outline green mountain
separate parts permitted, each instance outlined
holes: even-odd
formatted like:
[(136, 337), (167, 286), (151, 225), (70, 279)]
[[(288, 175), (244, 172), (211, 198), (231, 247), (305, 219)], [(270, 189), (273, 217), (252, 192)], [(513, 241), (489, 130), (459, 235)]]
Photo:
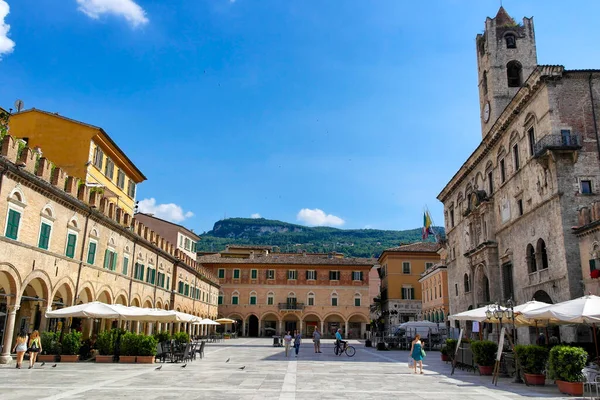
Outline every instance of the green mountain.
[[(224, 250), (226, 245), (230, 244), (245, 245), (262, 245), (277, 246), (281, 252), (296, 252), (304, 250), (310, 253), (324, 253), (334, 251), (342, 253), (349, 257), (378, 257), (384, 249), (394, 247), (406, 243), (421, 241), (421, 228), (400, 231), (367, 229), (341, 229), (326, 227), (308, 227), (275, 220), (242, 218), (230, 218), (215, 222), (212, 230), (200, 235), (202, 239), (198, 244), (197, 249), (201, 252), (215, 252)], [(445, 233), (443, 227), (433, 227), (434, 231), (444, 237)], [(429, 240), (434, 241), (434, 237), (430, 235)]]

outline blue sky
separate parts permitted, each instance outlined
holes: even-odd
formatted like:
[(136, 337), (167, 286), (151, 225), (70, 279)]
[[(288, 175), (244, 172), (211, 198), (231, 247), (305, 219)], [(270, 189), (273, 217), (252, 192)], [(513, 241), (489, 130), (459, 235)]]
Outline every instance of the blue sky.
[[(377, 1), (243, 0), (0, 0), (0, 93), (0, 106), (9, 109), (17, 98), (23, 99), (27, 108), (36, 107), (103, 127), (149, 179), (138, 187), (138, 197), (146, 209), (178, 221), (198, 231), (210, 230), (214, 222), (224, 217), (248, 217), (254, 215), (304, 224), (320, 224), (350, 228), (405, 229), (421, 226), (423, 209), (427, 204), (437, 225), (443, 224), (442, 206), (435, 197), (481, 140), (476, 69), (475, 36), (483, 31), (486, 16), (495, 16), (499, 6), (498, 0)], [(539, 64), (561, 64), (571, 69), (600, 67), (598, 50), (600, 2), (580, 0), (577, 7), (566, 7), (564, 1), (504, 0), (504, 6), (515, 19), (534, 15)]]

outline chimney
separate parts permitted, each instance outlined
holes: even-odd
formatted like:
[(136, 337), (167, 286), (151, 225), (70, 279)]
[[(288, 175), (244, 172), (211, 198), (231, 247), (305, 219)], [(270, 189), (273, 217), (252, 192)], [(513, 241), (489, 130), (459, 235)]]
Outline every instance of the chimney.
[(306, 250), (302, 250), (302, 256), (305, 257), (306, 257), (307, 253)]
[(250, 259), (254, 259), (254, 252), (255, 251), (251, 250), (249, 256)]

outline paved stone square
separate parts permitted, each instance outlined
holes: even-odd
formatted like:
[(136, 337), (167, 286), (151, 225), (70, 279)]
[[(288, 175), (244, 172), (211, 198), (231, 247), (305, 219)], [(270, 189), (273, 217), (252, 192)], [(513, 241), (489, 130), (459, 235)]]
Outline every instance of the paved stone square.
[(155, 371), (156, 365), (98, 364), (92, 362), (60, 363), (53, 369), (49, 363), (41, 369), (39, 362), (33, 370), (20, 369), (5, 365), (0, 368), (0, 399), (100, 399), (119, 398), (151, 400), (156, 399), (203, 399), (207, 398), (230, 399), (330, 399), (350, 398), (367, 400), (372, 399), (492, 399), (497, 400), (512, 399), (561, 398), (555, 385), (539, 388), (510, 383), (511, 379), (501, 378), (496, 388), (491, 383), (491, 377), (482, 377), (477, 374), (457, 370), (454, 376), (450, 377), (451, 366), (440, 361), (439, 352), (430, 352), (426, 358), (424, 375), (416, 375), (407, 367), (408, 351), (379, 352), (356, 341), (349, 341), (358, 349), (353, 359), (343, 355), (339, 357), (333, 354), (333, 341), (323, 341), (321, 354), (315, 354), (311, 340), (305, 340), (297, 357), (284, 358), (283, 348), (272, 347), (272, 339), (241, 338), (207, 346), (204, 359), (198, 359), (181, 368), (182, 364), (165, 363), (160, 371)]

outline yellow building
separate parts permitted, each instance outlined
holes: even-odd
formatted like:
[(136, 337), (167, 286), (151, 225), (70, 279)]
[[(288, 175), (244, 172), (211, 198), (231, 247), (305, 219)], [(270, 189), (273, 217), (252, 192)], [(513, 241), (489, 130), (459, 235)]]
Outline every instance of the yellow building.
[(439, 248), (438, 243), (418, 242), (384, 250), (379, 259), (381, 283), (381, 294), (382, 310), (385, 316), (385, 323), (387, 328), (401, 323), (422, 319), (422, 290), (419, 281), (423, 272), (441, 260), (437, 252)]
[(133, 216), (135, 203), (136, 185), (147, 179), (142, 173), (108, 135), (103, 129), (98, 127), (64, 117), (58, 114), (35, 109), (31, 109), (11, 115), (9, 123), (10, 134), (25, 141), (28, 147), (33, 149), (37, 148), (43, 150), (43, 156), (49, 159), (71, 176), (82, 179), (89, 188), (97, 188), (112, 204)]

